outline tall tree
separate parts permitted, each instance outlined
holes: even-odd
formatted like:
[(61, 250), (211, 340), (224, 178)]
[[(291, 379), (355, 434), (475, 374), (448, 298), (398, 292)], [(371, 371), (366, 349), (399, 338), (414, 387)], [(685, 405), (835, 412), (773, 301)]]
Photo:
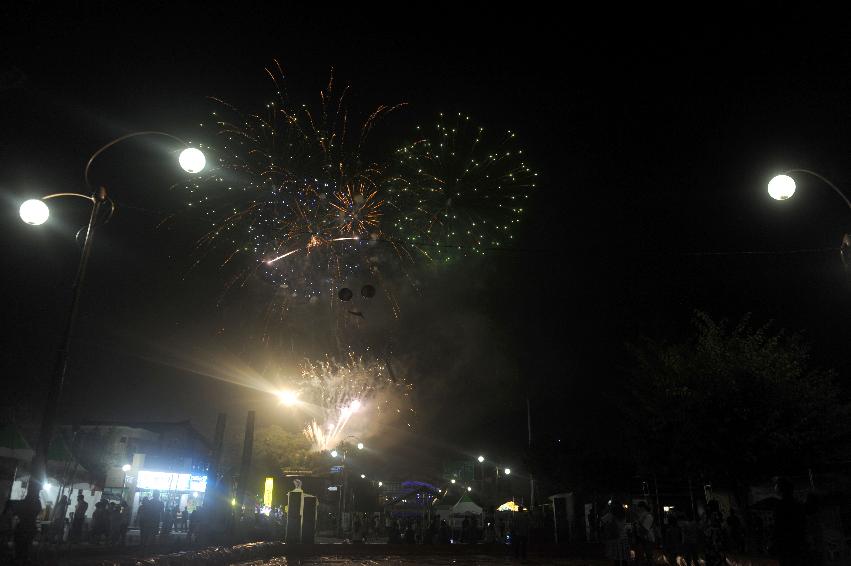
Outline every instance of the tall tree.
[(714, 320), (701, 311), (693, 319), (694, 334), (675, 341), (644, 339), (630, 347), (636, 361), (630, 382), (628, 401), (625, 405), (634, 457), (644, 470), (672, 476), (699, 476), (716, 481), (739, 483), (773, 474), (797, 472), (829, 461), (849, 433), (849, 404), (842, 399), (833, 372), (812, 366), (809, 346), (798, 335), (772, 329), (769, 323), (755, 328), (747, 315), (735, 324)]

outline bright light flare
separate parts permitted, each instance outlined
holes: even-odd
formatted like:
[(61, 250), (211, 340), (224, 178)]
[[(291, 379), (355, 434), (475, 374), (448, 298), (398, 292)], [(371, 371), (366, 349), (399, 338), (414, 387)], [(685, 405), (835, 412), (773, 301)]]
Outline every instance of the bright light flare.
[(292, 406), (296, 405), (299, 401), (298, 393), (288, 390), (284, 390), (277, 393), (276, 395), (279, 400), (280, 404), (287, 406)]
[(504, 470), (504, 474), (506, 475), (510, 475), (511, 473), (511, 469), (509, 468), (505, 468)]
[(477, 459), (479, 463), (483, 463), (485, 460), (484, 456), (480, 455)]
[(19, 213), (22, 220), (26, 223), (32, 225), (40, 225), (47, 221), (49, 214), (49, 209), (43, 201), (39, 199), (31, 199), (26, 201), (20, 206)]
[(333, 458), (337, 458), (338, 456), (338, 451), (336, 450), (332, 450), (330, 453), (331, 457)]
[(357, 444), (357, 448), (360, 450), (363, 450), (364, 448), (364, 444), (362, 442), (358, 442)]
[(201, 172), (204, 168), (206, 164), (206, 159), (202, 151), (196, 148), (185, 148), (179, 155), (179, 165), (187, 172), (193, 174)]
[(122, 467), (122, 471), (125, 472), (125, 473), (130, 471), (132, 467), (130, 464), (124, 464)]
[(771, 197), (777, 200), (785, 200), (791, 198), (794, 194), (796, 189), (796, 185), (793, 178), (784, 174), (774, 176), (768, 184), (768, 192)]

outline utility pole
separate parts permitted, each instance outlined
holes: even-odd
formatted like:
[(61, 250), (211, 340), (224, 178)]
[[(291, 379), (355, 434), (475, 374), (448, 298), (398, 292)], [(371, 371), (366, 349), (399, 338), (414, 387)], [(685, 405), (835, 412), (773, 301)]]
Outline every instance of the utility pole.
[[(527, 419), (528, 441), (528, 446), (531, 454), (532, 442), (532, 432), (531, 409), (530, 398), (527, 396), (526, 400), (527, 410)], [(530, 504), (529, 509), (534, 511), (535, 499), (535, 488), (533, 475), (530, 471), (529, 478), (530, 476)]]
[(236, 498), (240, 511), (245, 504), (245, 498), (247, 487), (249, 471), (252, 457), (255, 422), (256, 415), (255, 411), (249, 411), (247, 417), (241, 466)]

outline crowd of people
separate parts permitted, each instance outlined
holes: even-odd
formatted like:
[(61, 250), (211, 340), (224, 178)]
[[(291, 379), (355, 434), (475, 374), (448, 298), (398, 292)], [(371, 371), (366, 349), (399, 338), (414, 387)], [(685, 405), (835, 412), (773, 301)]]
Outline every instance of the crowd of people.
[(803, 505), (793, 500), (791, 484), (780, 481), (777, 491), (781, 496), (773, 513), (773, 527), (769, 536), (765, 531), (758, 517), (752, 517), (750, 540), (755, 542), (748, 548), (745, 524), (735, 509), (731, 508), (725, 516), (717, 500), (710, 500), (699, 507), (695, 517), (689, 517), (680, 512), (664, 511), (660, 521), (645, 501), (638, 502), (633, 510), (621, 502), (610, 501), (598, 524), (601, 537), (605, 544), (605, 556), (617, 566), (629, 564), (650, 565), (662, 560), (670, 564), (717, 566), (727, 564), (728, 555), (741, 555), (746, 552), (757, 555), (767, 553), (779, 559), (780, 566), (812, 564), (807, 558), (806, 525), (806, 513)]

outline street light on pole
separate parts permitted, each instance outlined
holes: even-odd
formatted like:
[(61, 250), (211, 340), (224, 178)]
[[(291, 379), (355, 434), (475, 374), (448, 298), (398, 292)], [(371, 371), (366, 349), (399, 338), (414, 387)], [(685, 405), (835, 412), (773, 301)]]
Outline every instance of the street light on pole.
[[(363, 450), (365, 446), (361, 439), (353, 435), (347, 435), (340, 446), (342, 454), (337, 449), (332, 450), (330, 454), (334, 459), (341, 455), (342, 465), (343, 481), (340, 492), (339, 500), (338, 523), (337, 531), (338, 537), (342, 537), (343, 533), (343, 514), (346, 509), (347, 496), (348, 470), (345, 462), (348, 451), (348, 444), (345, 443), (345, 440), (352, 439), (357, 441), (356, 446), (358, 450)], [(355, 401), (350, 406), (355, 411), (360, 408), (360, 401)], [(366, 477), (362, 473), (362, 478)]]
[[(769, 182), (767, 187), (769, 195), (776, 200), (786, 200), (790, 198), (795, 194), (796, 188), (795, 180), (788, 173), (803, 173), (814, 177), (818, 179), (833, 190), (843, 201), (851, 211), (851, 200), (833, 183), (819, 173), (806, 169), (795, 168), (797, 169), (790, 169), (772, 178)], [(851, 268), (851, 234), (845, 233), (843, 235), (840, 247), (841, 258), (846, 267)]]
[(35, 534), (35, 521), (40, 508), (39, 496), (45, 476), (48, 449), (52, 439), (59, 402), (69, 365), (69, 353), (72, 342), (82, 289), (92, 245), (95, 228), (101, 216), (101, 207), (109, 205), (109, 217), (115, 208), (104, 187), (94, 188), (89, 179), (89, 173), (93, 162), (102, 152), (125, 139), (145, 135), (162, 135), (180, 142), (185, 148), (180, 157), (180, 164), (187, 172), (196, 173), (204, 168), (203, 154), (198, 150), (186, 154), (189, 148), (187, 143), (173, 135), (157, 131), (146, 131), (127, 134), (109, 142), (96, 151), (89, 159), (84, 170), (85, 185), (92, 191), (90, 195), (70, 192), (50, 194), (40, 199), (31, 199), (20, 205), (19, 214), (25, 223), (36, 226), (45, 223), (49, 217), (49, 209), (45, 201), (61, 197), (74, 197), (89, 200), (92, 205), (75, 278), (72, 285), (72, 300), (66, 315), (62, 341), (56, 355), (53, 372), (46, 397), (39, 434), (32, 463), (30, 478), (24, 504), (20, 514), (20, 522), (23, 532)]

